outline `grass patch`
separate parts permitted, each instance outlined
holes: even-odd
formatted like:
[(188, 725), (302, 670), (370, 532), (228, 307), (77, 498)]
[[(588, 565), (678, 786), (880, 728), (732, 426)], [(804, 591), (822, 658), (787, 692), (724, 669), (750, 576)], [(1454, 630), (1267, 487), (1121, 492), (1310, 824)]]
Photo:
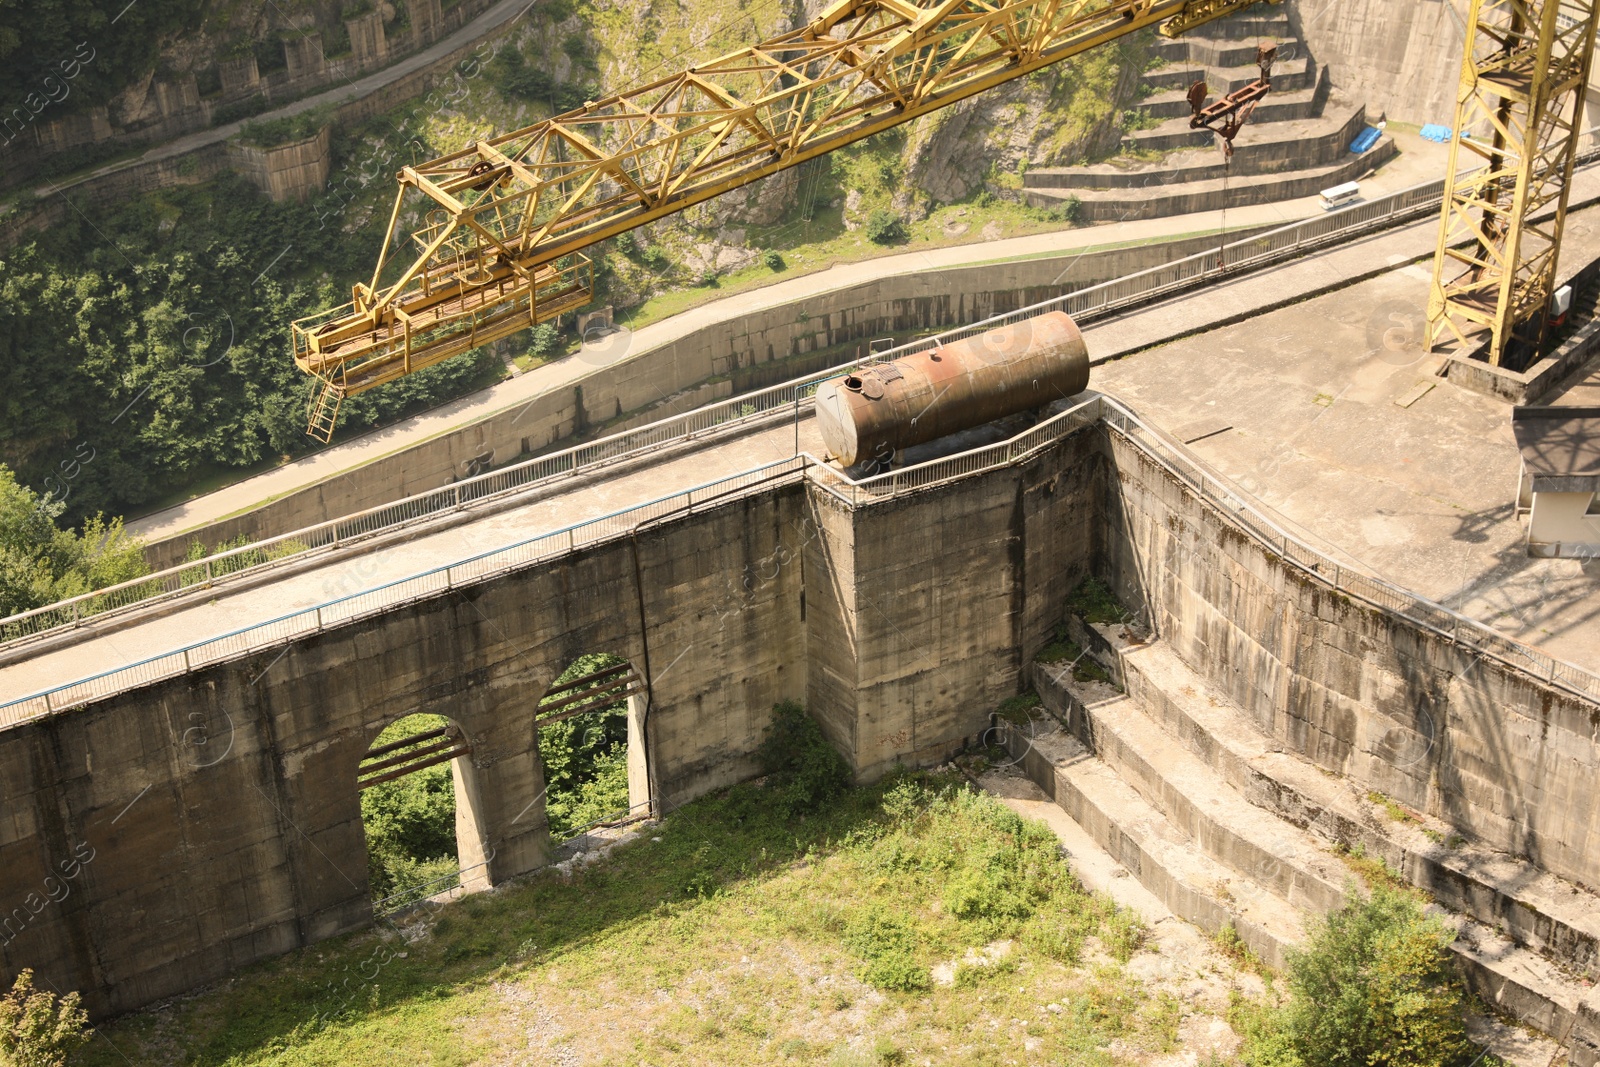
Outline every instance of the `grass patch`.
[[(561, 1062), (561, 1050), (581, 1046), (583, 1062), (674, 1064), (969, 1062), (976, 1047), (982, 1062), (1110, 1062), (1109, 1041), (1153, 1049), (1171, 1045), (1176, 1010), (1120, 968), (1144, 942), (1143, 923), (1077, 882), (1050, 831), (949, 776), (901, 774), (867, 788), (846, 789), (797, 814), (772, 801), (785, 787), (747, 783), (688, 804), (606, 859), (564, 878), (552, 873), (440, 907), (401, 936), (386, 928), (330, 940), (246, 970), (220, 988), (109, 1022), (83, 1063), (155, 1062), (392, 1065), (397, 1049), (412, 1063)], [(968, 959), (1003, 941), (1013, 947), (990, 967), (959, 965), (954, 983), (934, 980), (935, 965)]]
[(1130, 614), (1117, 598), (1108, 585), (1098, 578), (1091, 576), (1084, 579), (1067, 598), (1067, 612), (1082, 618), (1084, 622), (1110, 625), (1125, 622), (1130, 618)]
[(1370, 791), (1366, 794), (1368, 800), (1382, 808), (1390, 820), (1404, 824), (1420, 824), (1420, 819), (1387, 795), (1377, 791)]

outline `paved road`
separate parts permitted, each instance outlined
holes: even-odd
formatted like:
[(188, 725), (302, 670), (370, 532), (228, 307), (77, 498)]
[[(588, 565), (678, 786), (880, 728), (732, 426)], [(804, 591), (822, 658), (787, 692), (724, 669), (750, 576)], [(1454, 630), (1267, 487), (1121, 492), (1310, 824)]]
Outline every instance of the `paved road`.
[[(1156, 239), (1220, 228), (1238, 229), (1296, 221), (1320, 213), (1317, 196), (1271, 204), (1211, 212), (1090, 227), (883, 257), (833, 268), (729, 296), (634, 331), (622, 344), (615, 339), (403, 421), (129, 523), (132, 533), (153, 542), (191, 530), (324, 480), (350, 472), (364, 464), (512, 408), (520, 407), (541, 394), (564, 390), (597, 367), (633, 359), (710, 324), (733, 320), (757, 311), (848, 289), (880, 277), (910, 274), (1043, 253), (1059, 253), (1118, 242)], [(1445, 168), (1441, 147), (1404, 133), (1406, 152), (1363, 185), (1370, 196), (1380, 195), (1427, 181)]]

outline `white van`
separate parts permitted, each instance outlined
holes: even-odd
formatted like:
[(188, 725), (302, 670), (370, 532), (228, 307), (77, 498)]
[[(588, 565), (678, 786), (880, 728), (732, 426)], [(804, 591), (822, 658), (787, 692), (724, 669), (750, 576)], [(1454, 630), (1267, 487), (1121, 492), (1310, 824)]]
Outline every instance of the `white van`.
[(1330, 211), (1342, 206), (1352, 203), (1360, 199), (1360, 188), (1358, 183), (1350, 182), (1321, 191), (1321, 206), (1323, 210)]

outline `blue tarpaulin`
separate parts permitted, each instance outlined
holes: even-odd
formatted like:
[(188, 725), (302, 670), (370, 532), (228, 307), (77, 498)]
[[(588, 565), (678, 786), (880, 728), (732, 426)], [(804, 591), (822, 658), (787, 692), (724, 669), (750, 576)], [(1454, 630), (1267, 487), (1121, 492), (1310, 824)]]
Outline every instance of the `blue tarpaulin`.
[(1422, 127), (1420, 135), (1427, 140), (1442, 144), (1449, 143), (1452, 138), (1452, 130), (1448, 127), (1436, 124), (1427, 124)]
[(1363, 153), (1372, 147), (1381, 138), (1381, 132), (1378, 128), (1369, 126), (1356, 136), (1350, 147), (1350, 151), (1355, 154)]

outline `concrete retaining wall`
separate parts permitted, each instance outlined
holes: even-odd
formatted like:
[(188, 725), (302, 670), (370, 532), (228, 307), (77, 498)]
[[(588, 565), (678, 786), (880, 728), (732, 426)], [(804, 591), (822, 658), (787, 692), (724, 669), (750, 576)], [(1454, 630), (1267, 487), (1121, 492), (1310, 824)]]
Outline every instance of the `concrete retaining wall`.
[[(794, 486), (639, 533), (637, 551), (627, 539), (498, 581), (431, 598), (291, 644), (281, 653), (247, 657), (0, 734), (0, 974), (7, 984), (28, 965), (58, 987), (80, 989), (95, 1015), (126, 1010), (219, 978), (246, 963), (368, 924), (371, 916), (356, 770), (368, 746), (386, 724), (416, 711), (445, 714), (462, 727), (474, 750), (458, 763), (468, 810), (462, 858), (489, 857), (488, 876), (495, 883), (544, 864), (548, 843), (533, 713), (542, 695), (574, 657), (599, 650), (619, 654), (656, 679), (646, 725), (656, 801), (662, 809), (753, 774), (750, 757), (776, 701), (805, 698), (803, 568), (766, 566), (783, 545), (799, 547), (806, 527), (805, 494)], [(764, 576), (745, 589), (737, 576), (759, 572)]]
[(1114, 488), (1107, 496), (1109, 547), (1102, 564), (1125, 603), (1145, 607), (1158, 633), (1195, 669), (1257, 719), (1258, 726), (1324, 768), (1449, 822), (1465, 833), (1592, 889), (1600, 883), (1600, 708), (1472, 654), (1446, 639), (1359, 603), (1300, 573), (1238, 532), (1142, 453), (1113, 437)]
[(216, 979), (246, 963), (366, 925), (371, 919), (356, 774), (360, 759), (384, 725), (415, 711), (446, 715), (461, 726), (474, 751), (458, 763), (462, 859), (485, 858), (491, 884), (540, 867), (549, 856), (533, 713), (541, 696), (577, 655), (600, 650), (620, 654), (654, 682), (645, 729), (657, 811), (754, 774), (751, 757), (777, 700), (806, 700), (865, 780), (895, 765), (936, 762), (980, 736), (996, 703), (1018, 691), (1020, 667), (1094, 557), (1100, 481), (1097, 435), (1087, 430), (1026, 465), (987, 473), (944, 489), (855, 510), (813, 486), (790, 485), (671, 522), (564, 560), (399, 607), (380, 616), (0, 733), (0, 924), (0, 979), (30, 965), (57, 987), (80, 989), (95, 1014), (126, 1010)]
[(1294, 32), (1330, 71), (1334, 85), (1353, 97), (1365, 100), (1370, 114), (1409, 123), (1452, 125), (1464, 46), (1465, 3), (1454, 0), (1388, 0), (1289, 0), (1288, 8)]
[(803, 698), (864, 780), (899, 764), (930, 764), (983, 735), (994, 706), (1026, 685), (1023, 670), (1063, 612), (1065, 596), (1094, 566), (1111, 579), (1127, 603), (1145, 605), (1169, 645), (1283, 742), (1324, 766), (1585, 886), (1600, 884), (1600, 710), (1492, 663), (1475, 662), (1446, 640), (1330, 592), (1239, 533), (1142, 453), (1102, 430), (1086, 429), (1025, 463), (856, 509), (814, 485), (789, 484), (519, 573), (397, 607), (385, 614), (0, 733), (0, 981), (31, 965), (55, 987), (80, 989), (96, 1014), (128, 1009), (218, 978), (249, 962), (367, 924), (370, 917), (356, 775), (360, 758), (385, 724), (418, 710), (446, 715), (462, 726), (474, 752), (458, 764), (462, 858), (482, 858), (491, 884), (538, 868), (549, 856), (533, 713), (542, 694), (579, 653), (619, 653), (654, 683), (645, 731), (657, 811), (746, 777), (774, 701)]
[[(182, 563), (189, 544), (196, 539), (210, 547), (243, 536), (255, 539), (279, 535), (457, 481), (523, 456), (569, 446), (583, 439), (687, 411), (733, 393), (729, 376), (778, 361), (889, 335), (904, 341), (947, 326), (964, 324), (1213, 248), (1216, 239), (1207, 237), (1084, 254), (999, 263), (885, 277), (867, 285), (822, 294), (701, 328), (679, 339), (585, 375), (575, 388), (562, 388), (362, 466), (356, 475), (340, 474), (236, 516), (149, 545), (145, 557), (156, 570)], [(1241, 230), (1238, 239), (1260, 231)]]

